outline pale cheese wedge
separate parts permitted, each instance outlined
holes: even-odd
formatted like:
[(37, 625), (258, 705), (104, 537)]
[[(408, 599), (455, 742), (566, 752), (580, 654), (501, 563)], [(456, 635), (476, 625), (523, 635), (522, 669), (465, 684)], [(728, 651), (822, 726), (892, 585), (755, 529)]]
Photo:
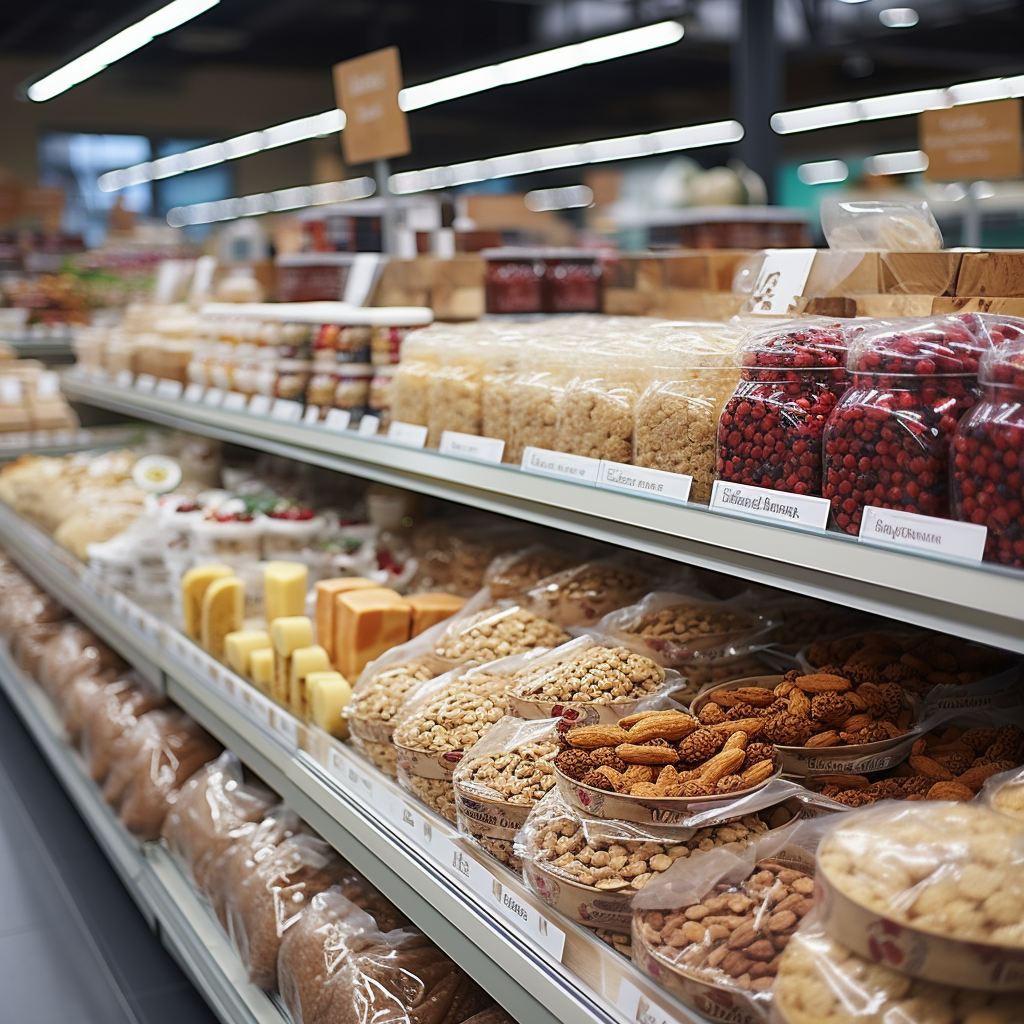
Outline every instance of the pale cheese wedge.
[(182, 578), (181, 589), (184, 629), (187, 636), (196, 641), (201, 639), (203, 598), (208, 587), (216, 580), (234, 576), (234, 570), (225, 564), (209, 564), (187, 570)]
[(220, 660), (224, 660), (225, 646), (225, 637), (230, 633), (241, 630), (244, 620), (245, 599), (244, 592), (244, 585), (241, 580), (235, 577), (228, 577), (215, 580), (207, 587), (203, 600), (201, 637), (202, 645), (210, 655)]
[(251, 674), (249, 662), (253, 652), (262, 649), (272, 650), (272, 645), (269, 633), (261, 630), (243, 630), (228, 634), (225, 638), (225, 660), (232, 670), (243, 677), (250, 678)]
[(351, 701), (352, 691), (348, 682), (339, 672), (324, 672), (307, 675), (306, 681), (309, 698), (311, 722), (338, 739), (346, 739), (348, 735), (347, 721), (343, 716), (343, 708)]
[(304, 720), (307, 716), (308, 696), (306, 690), (306, 677), (312, 673), (332, 670), (330, 660), (325, 649), (317, 644), (293, 651), (289, 660), (289, 706), (293, 714)]

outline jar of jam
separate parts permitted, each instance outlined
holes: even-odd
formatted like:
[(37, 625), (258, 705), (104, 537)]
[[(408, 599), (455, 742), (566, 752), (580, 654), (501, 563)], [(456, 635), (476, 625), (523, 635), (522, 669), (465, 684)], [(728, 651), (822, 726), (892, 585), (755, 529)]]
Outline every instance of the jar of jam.
[(369, 364), (346, 364), (335, 367), (335, 389), (332, 403), (334, 408), (348, 410), (351, 415), (351, 422), (355, 424), (368, 411), (370, 383), (375, 369)]
[(541, 250), (509, 249), (484, 250), (481, 255), (488, 261), (485, 276), (485, 305), (487, 313), (498, 314), (516, 313), (520, 314), (539, 313), (544, 310), (544, 280), (545, 268)]
[(1003, 339), (999, 345), (982, 354), (979, 371), (979, 383), (984, 387), (984, 399), (960, 421), (953, 441), (951, 461), (953, 518), (986, 526), (988, 531), (984, 553), (984, 560), (1024, 569), (1024, 321), (1016, 323), (1006, 323), (992, 329), (993, 342)]
[(549, 313), (589, 312), (600, 312), (602, 307), (602, 292), (601, 269), (596, 253), (580, 250), (566, 249), (547, 252), (544, 259), (544, 287), (543, 310)]
[(980, 317), (970, 315), (891, 321), (865, 332), (852, 343), (848, 363), (853, 382), (827, 423), (824, 440), (824, 496), (830, 499), (835, 524), (848, 533), (857, 534), (865, 505), (945, 518), (950, 516), (949, 456), (951, 443), (959, 421), (979, 401), (978, 362), (991, 341)]
[(717, 427), (717, 474), (721, 480), (799, 494), (822, 495), (822, 435), (826, 421), (847, 387), (846, 352), (850, 327), (842, 323), (823, 321), (792, 321), (750, 333), (740, 347), (741, 378), (731, 398), (725, 403)]

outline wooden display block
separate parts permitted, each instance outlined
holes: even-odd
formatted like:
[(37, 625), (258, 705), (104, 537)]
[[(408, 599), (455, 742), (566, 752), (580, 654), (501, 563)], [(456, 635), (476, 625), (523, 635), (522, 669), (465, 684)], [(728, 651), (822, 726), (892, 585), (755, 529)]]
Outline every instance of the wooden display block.
[(975, 312), (1001, 314), (1013, 316), (1024, 316), (1024, 296), (981, 296), (975, 297), (962, 296), (940, 298), (935, 300), (932, 312), (938, 314), (965, 312)]
[(844, 297), (865, 294), (877, 294), (880, 290), (880, 267), (879, 254), (874, 252), (851, 252), (836, 250), (821, 250), (816, 252), (804, 288), (804, 295), (818, 297)]
[(946, 296), (955, 294), (964, 254), (950, 251), (932, 252), (892, 252), (882, 253), (880, 262), (881, 280), (880, 289), (883, 293), (897, 295), (919, 295)]
[(1024, 297), (1024, 250), (1009, 251), (963, 253), (955, 291), (956, 296)]

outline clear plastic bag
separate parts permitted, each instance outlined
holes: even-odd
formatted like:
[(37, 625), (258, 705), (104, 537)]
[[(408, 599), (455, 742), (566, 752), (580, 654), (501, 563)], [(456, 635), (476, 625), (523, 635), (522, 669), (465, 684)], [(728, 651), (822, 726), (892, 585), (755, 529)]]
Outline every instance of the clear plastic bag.
[(489, 565), (484, 577), (484, 586), (488, 587), (493, 598), (497, 600), (508, 599), (521, 599), (541, 580), (565, 571), (580, 561), (586, 548), (581, 545), (580, 556), (575, 556), (571, 549), (563, 547), (558, 549), (546, 544), (536, 544), (510, 554), (499, 554)]
[(433, 374), (430, 383), (427, 447), (439, 448), (442, 434), (446, 430), (477, 436), (482, 433), (483, 408), (483, 382), (486, 374), (488, 350), (477, 338), (464, 336), (461, 332), (446, 345), (440, 365)]
[[(59, 635), (64, 626), (63, 622), (41, 623), (28, 626), (19, 631), (10, 641), (11, 654), (16, 662), (26, 674), (38, 682), (40, 664), (49, 646)], [(4, 601), (4, 595), (0, 595), (0, 601)]]
[(863, 200), (857, 201), (826, 198), (821, 203), (820, 213), (823, 232), (830, 248), (840, 250), (903, 252), (940, 250), (943, 246), (942, 235), (926, 200)]
[(528, 606), (537, 614), (566, 628), (576, 626), (592, 626), (613, 610), (632, 604), (648, 591), (654, 589), (659, 581), (658, 575), (637, 559), (618, 556), (587, 562), (540, 580), (528, 593)]
[(409, 335), (402, 344), (401, 359), (394, 378), (391, 409), (392, 420), (427, 426), (429, 422), (431, 381), (439, 367), (446, 339), (439, 328), (428, 328)]
[(106, 781), (114, 761), (118, 743), (122, 735), (134, 728), (140, 717), (165, 705), (164, 698), (146, 685), (133, 673), (100, 687), (92, 700), (87, 701), (81, 712), (80, 749), (93, 781), (101, 785)]
[(95, 634), (79, 623), (71, 621), (64, 624), (45, 646), (38, 661), (35, 676), (42, 687), (55, 701), (74, 678), (91, 673), (97, 673), (109, 668), (123, 667), (124, 663), (113, 651), (99, 640)]
[(9, 591), (6, 599), (0, 606), (0, 638), (11, 642), (22, 630), (39, 624), (57, 622), (67, 619), (71, 613), (54, 598), (25, 579)]
[(529, 339), (524, 347), (519, 370), (509, 384), (510, 440), (506, 445), (504, 461), (519, 465), (526, 447), (535, 447), (549, 450), (558, 450), (558, 423), (559, 409), (565, 387), (571, 377), (574, 359), (575, 339), (555, 339), (548, 336)]

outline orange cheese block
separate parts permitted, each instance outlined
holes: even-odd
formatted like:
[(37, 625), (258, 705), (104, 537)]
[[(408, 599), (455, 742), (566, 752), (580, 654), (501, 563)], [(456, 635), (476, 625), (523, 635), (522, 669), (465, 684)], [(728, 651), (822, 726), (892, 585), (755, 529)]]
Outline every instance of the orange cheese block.
[(221, 564), (208, 564), (190, 569), (183, 574), (181, 587), (183, 619), (185, 634), (197, 642), (201, 638), (203, 600), (207, 588), (216, 580), (234, 576), (234, 571), (231, 567)]
[(412, 609), (412, 622), (411, 637), (417, 636), (434, 625), (448, 618), (460, 610), (465, 603), (466, 599), (445, 593), (425, 593), (416, 595), (410, 595), (405, 598)]
[(244, 608), (245, 604), (244, 585), (240, 579), (233, 577), (213, 580), (206, 590), (203, 598), (201, 635), (202, 645), (210, 655), (223, 661), (225, 654), (225, 637), (230, 633), (241, 630), (244, 620)]
[(317, 642), (326, 649), (333, 662), (334, 654), (335, 626), (335, 600), (337, 595), (353, 590), (377, 588), (379, 585), (368, 579), (360, 577), (345, 577), (319, 581), (315, 586), (316, 598), (316, 634)]
[(335, 610), (335, 666), (347, 679), (357, 679), (364, 666), (391, 648), (407, 641), (410, 637), (412, 608), (396, 591), (385, 588), (375, 588), (351, 591), (337, 595)]

